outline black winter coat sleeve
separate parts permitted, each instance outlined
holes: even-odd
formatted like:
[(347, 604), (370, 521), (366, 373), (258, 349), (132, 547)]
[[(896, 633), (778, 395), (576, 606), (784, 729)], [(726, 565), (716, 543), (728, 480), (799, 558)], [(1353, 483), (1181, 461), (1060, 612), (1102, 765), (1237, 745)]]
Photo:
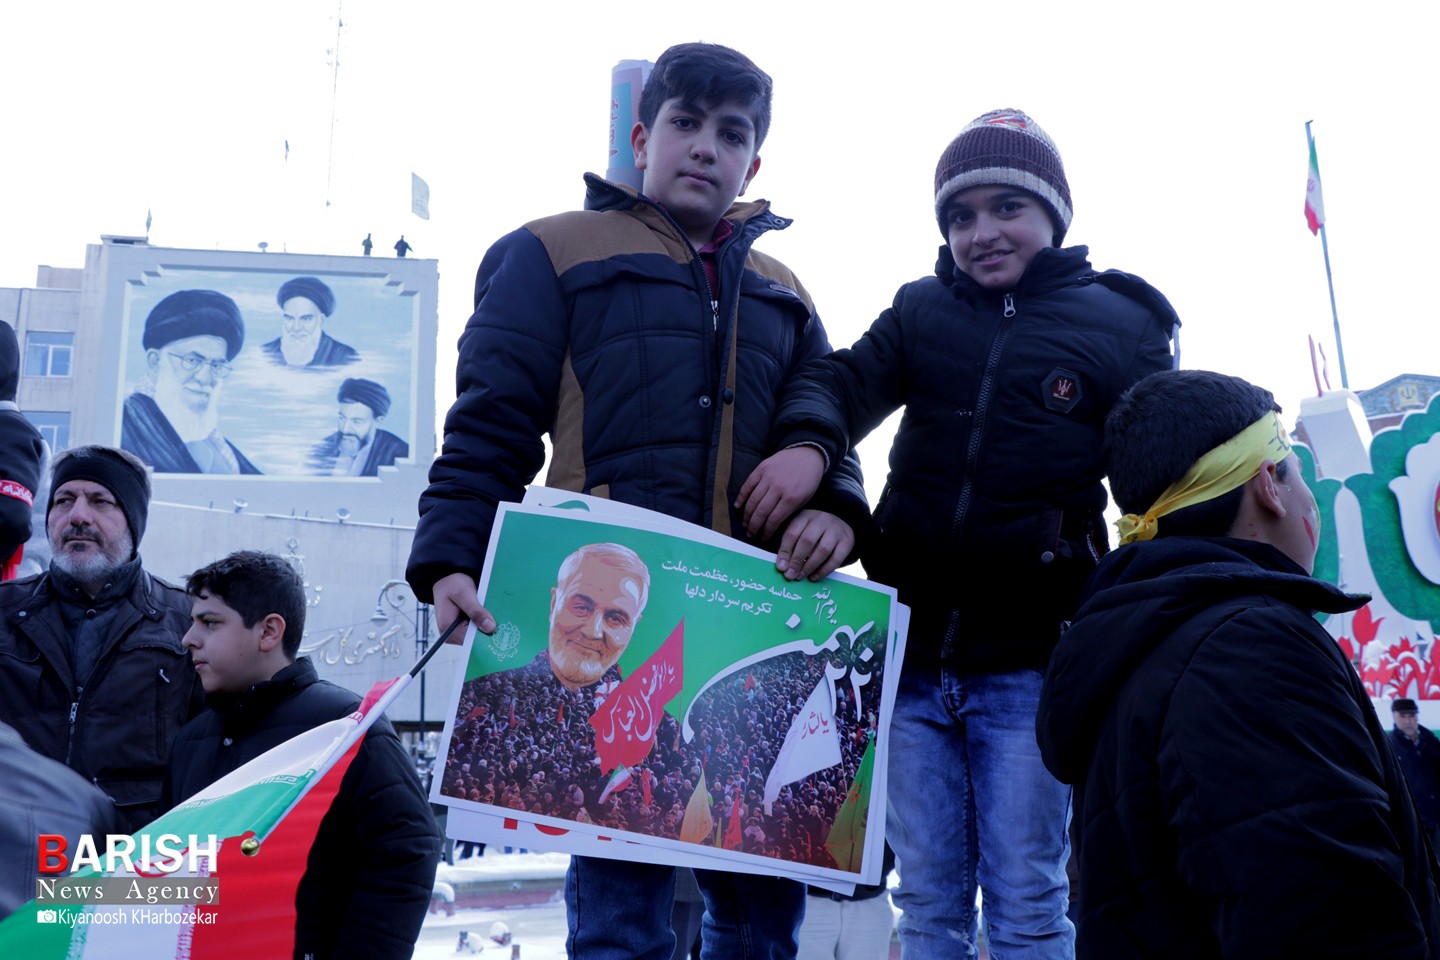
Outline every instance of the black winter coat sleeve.
[(420, 515), (406, 574), (419, 599), (431, 602), (434, 582), (449, 574), (463, 571), (478, 580), (499, 501), (519, 501), (544, 462), (543, 435), (552, 428), (567, 344), (567, 310), (551, 264), (539, 239), (522, 227), (496, 242), (486, 254), (477, 274), (474, 311), (460, 339), (456, 377), (457, 399), (445, 419), (442, 451), (430, 470), (430, 483), (419, 502)]
[(901, 325), (902, 300), (906, 290), (901, 288), (892, 307), (883, 312), (855, 345), (807, 362), (790, 385), (775, 426), (776, 448), (804, 442), (819, 444), (833, 465), (893, 412), (909, 402), (908, 376)]
[(20, 412), (11, 410), (0, 411), (0, 561), (8, 560), (32, 535), (32, 501), (40, 482), (40, 470), (44, 455), (44, 443), (38, 432)]

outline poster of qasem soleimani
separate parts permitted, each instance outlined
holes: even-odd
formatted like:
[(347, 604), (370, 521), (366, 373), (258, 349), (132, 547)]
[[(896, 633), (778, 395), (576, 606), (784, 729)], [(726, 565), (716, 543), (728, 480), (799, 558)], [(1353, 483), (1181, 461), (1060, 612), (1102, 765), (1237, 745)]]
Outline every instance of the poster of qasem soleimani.
[(695, 526), (635, 508), (575, 496), (567, 508), (501, 504), (478, 592), (498, 622), (491, 637), (471, 631), (450, 708), (431, 798), (460, 814), (477, 813), (543, 825), (562, 851), (566, 833), (634, 842), (668, 851), (676, 864), (721, 859), (736, 869), (844, 882), (878, 882), (884, 830), (867, 830), (868, 823), (883, 824), (889, 718), (903, 645), (898, 604), (891, 589), (839, 574), (818, 583), (785, 581), (774, 569), (774, 556)]
[(118, 444), (150, 464), (158, 474), (353, 477), (374, 477), (384, 468), (411, 461), (414, 420), (415, 359), (418, 322), (416, 291), (382, 274), (354, 275), (178, 267), (147, 274), (125, 285)]

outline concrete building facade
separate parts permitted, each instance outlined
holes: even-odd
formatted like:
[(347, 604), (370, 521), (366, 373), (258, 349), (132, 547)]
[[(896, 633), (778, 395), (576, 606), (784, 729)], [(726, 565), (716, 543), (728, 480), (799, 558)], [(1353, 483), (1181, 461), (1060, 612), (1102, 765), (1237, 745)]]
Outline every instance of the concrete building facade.
[[(436, 449), (435, 370), (438, 266), (434, 260), (188, 250), (153, 247), (142, 238), (108, 236), (87, 247), (83, 268), (38, 267), (35, 288), (0, 288), (0, 317), (15, 326), (22, 353), (18, 404), (56, 450), (89, 442), (124, 446), (152, 465), (155, 494), (141, 551), (148, 570), (173, 581), (237, 548), (263, 549), (286, 557), (305, 578), (309, 605), (304, 649), (325, 677), (358, 691), (406, 671), (416, 658), (418, 643), (436, 632), (402, 580), (415, 524), (416, 505)], [(391, 716), (402, 728), (439, 728), (459, 660), (449, 647), (427, 668), (423, 699), (418, 683), (392, 708)], [(202, 322), (186, 304), (218, 306)], [(43, 542), (26, 554), (45, 562)], [(307, 355), (306, 333), (321, 346)], [(44, 501), (37, 498), (42, 542)]]

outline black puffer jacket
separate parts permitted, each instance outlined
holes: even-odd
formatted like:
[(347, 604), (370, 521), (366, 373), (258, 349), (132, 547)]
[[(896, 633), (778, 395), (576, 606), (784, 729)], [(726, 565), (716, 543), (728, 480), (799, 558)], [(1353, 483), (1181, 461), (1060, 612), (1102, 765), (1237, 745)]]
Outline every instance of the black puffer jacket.
[[(296, 958), (364, 958), (409, 960), (428, 906), (440, 850), (438, 832), (413, 764), (388, 720), (381, 717), (367, 733), (316, 836), (296, 898)], [(166, 798), (176, 804), (282, 742), (320, 724), (349, 715), (360, 705), (361, 698), (347, 689), (319, 679), (309, 658), (301, 658), (266, 682), (254, 685), (243, 696), (212, 695), (209, 709), (185, 727), (175, 741)]]
[[(735, 228), (716, 253), (720, 298), (714, 302), (700, 258), (667, 212), (632, 191), (587, 175), (587, 209), (535, 221), (497, 241), (487, 252), (477, 275), (474, 313), (460, 339), (456, 400), (446, 417), (444, 446), (430, 473), (406, 575), (419, 596), (428, 601), (436, 579), (461, 571), (478, 578), (499, 501), (519, 501), (545, 459), (544, 434), (554, 442), (547, 484), (639, 506), (743, 538), (744, 526), (732, 505), (742, 483), (764, 457), (775, 412), (788, 379), (806, 361), (830, 352), (824, 329), (804, 288), (785, 266), (751, 248), (761, 235), (790, 225), (763, 201), (735, 205), (726, 215)], [(862, 538), (870, 522), (857, 459), (841, 450), (811, 505), (842, 517)]]
[[(67, 765), (100, 787), (115, 803), (121, 829), (132, 833), (163, 812), (161, 794), (172, 741), (183, 725), (203, 707), (203, 693), (188, 652), (180, 643), (190, 624), (191, 599), (181, 589), (136, 568), (128, 593), (95, 606), (90, 616), (107, 618), (109, 629), (89, 678), (74, 677), (62, 600), (50, 572), (0, 584), (0, 720), (14, 727), (33, 750)], [(84, 622), (86, 609), (71, 607)]]
[(1138, 379), (1172, 365), (1168, 340), (1178, 320), (1163, 295), (1135, 276), (1090, 268), (1085, 247), (1040, 250), (1011, 294), (987, 291), (956, 269), (947, 248), (942, 248), (936, 276), (906, 284), (858, 343), (805, 368), (783, 404), (777, 428), (777, 446), (804, 441), (819, 443), (833, 459), (903, 405), (905, 413), (892, 445), (886, 490), (875, 512), (879, 540), (862, 558), (868, 576), (894, 586), (913, 612), (906, 665), (942, 661), (968, 671), (985, 672), (1044, 666), (1063, 622), (1078, 605), (1079, 590), (1109, 542), (1099, 519), (1107, 498), (1101, 485), (1103, 421), (1116, 399)]
[(1312, 613), (1353, 611), (1366, 601), (1312, 578), (1275, 548), (1252, 541), (1175, 537), (1124, 546), (1101, 562), (1089, 598), (1058, 645), (1048, 671), (1036, 728), (1045, 765), (1061, 780), (1075, 785), (1074, 822), (1079, 878), (1078, 958), (1429, 958), (1440, 948), (1440, 911), (1430, 861), (1400, 768), (1358, 675)]

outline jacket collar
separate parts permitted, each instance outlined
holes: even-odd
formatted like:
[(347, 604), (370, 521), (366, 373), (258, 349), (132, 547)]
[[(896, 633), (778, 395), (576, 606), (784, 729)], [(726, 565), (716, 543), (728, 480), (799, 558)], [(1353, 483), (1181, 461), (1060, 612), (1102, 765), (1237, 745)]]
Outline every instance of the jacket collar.
[(309, 657), (301, 657), (274, 675), (271, 679), (254, 684), (241, 694), (211, 694), (207, 698), (206, 704), (220, 716), (223, 733), (227, 736), (239, 736), (257, 727), (278, 705), (320, 679)]
[[(633, 210), (642, 209), (653, 212), (670, 230), (676, 231), (671, 217), (657, 204), (630, 186), (610, 181), (588, 172), (584, 177), (586, 188), (585, 209), (591, 211)], [(731, 238), (732, 242), (742, 236), (749, 242), (764, 231), (784, 229), (792, 223), (791, 219), (778, 216), (771, 211), (769, 200), (760, 200), (734, 203), (725, 214), (725, 218), (735, 224), (736, 228)]]
[(1036, 293), (1066, 285), (1074, 281), (1076, 277), (1093, 271), (1088, 259), (1088, 247), (1083, 245), (1062, 248), (1046, 247), (1037, 252), (1013, 290), (1003, 291), (987, 290), (958, 268), (947, 245), (941, 245), (934, 272), (941, 280), (954, 288), (956, 293), (969, 299), (986, 298), (998, 299), (1009, 293)]
[(59, 567), (52, 561), (48, 579), (51, 591), (63, 602), (77, 603), (95, 606), (109, 606), (130, 594), (134, 587), (141, 568), (141, 561), (137, 555), (117, 569), (95, 597), (91, 598), (77, 580)]

